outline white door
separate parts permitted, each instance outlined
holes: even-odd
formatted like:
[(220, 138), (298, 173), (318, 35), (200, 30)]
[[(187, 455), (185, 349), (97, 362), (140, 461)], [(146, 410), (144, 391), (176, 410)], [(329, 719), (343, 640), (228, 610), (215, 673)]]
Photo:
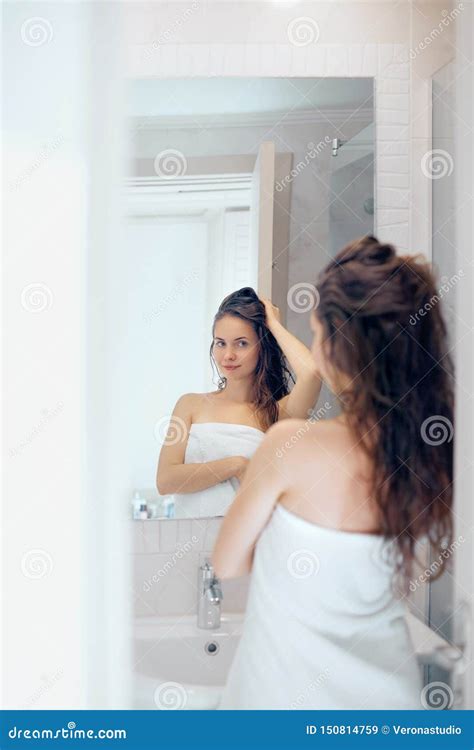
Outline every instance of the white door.
[(273, 142), (263, 142), (260, 146), (252, 176), (250, 229), (251, 255), (258, 258), (258, 286), (257, 291), (259, 295), (271, 298), (272, 294), (273, 231), (274, 193), (275, 169), (275, 146)]

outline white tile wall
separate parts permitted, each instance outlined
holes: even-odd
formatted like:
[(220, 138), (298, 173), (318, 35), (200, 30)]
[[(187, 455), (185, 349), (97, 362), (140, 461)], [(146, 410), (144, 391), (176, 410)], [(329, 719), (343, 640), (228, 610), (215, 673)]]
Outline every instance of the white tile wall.
[[(161, 77), (192, 77), (197, 75), (244, 76), (373, 77), (375, 81), (376, 162), (376, 208), (375, 230), (381, 240), (396, 242), (401, 252), (410, 252), (410, 69), (408, 44), (316, 44), (300, 47), (289, 44), (234, 44), (230, 45), (214, 44), (160, 44), (151, 56), (145, 53), (146, 45), (132, 45), (129, 49), (129, 75), (136, 77), (147, 77), (159, 71)], [(396, 220), (389, 214), (390, 209), (397, 211)], [(405, 158), (394, 158), (394, 154)]]
[[(216, 518), (190, 519), (131, 521), (133, 576), (134, 613), (136, 617), (144, 616), (195, 613), (197, 605), (197, 575), (200, 554), (212, 552), (222, 519)], [(241, 612), (245, 610), (248, 588), (248, 577), (222, 582), (223, 595), (222, 612)]]

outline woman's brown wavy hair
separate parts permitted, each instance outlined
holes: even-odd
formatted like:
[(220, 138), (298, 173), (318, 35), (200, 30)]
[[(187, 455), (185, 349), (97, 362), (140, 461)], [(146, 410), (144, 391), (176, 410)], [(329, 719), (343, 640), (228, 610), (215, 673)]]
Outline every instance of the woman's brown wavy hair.
[[(252, 287), (244, 287), (226, 296), (220, 305), (213, 321), (212, 332), (213, 340), (216, 322), (226, 315), (233, 315), (251, 324), (259, 340), (259, 356), (255, 372), (253, 402), (258, 420), (265, 432), (278, 418), (278, 406), (277, 401), (289, 393), (289, 383), (294, 379), (281, 348), (266, 324), (266, 318), (265, 307)], [(213, 342), (211, 342), (210, 352), (211, 364), (215, 364), (212, 356)]]
[(450, 544), (452, 537), (453, 423), (453, 366), (447, 343), (447, 332), (432, 271), (422, 256), (397, 255), (393, 245), (379, 242), (374, 236), (365, 236), (345, 246), (320, 274), (317, 283), (319, 301), (313, 312), (322, 325), (324, 346), (330, 367), (350, 378), (350, 383), (338, 393), (342, 409), (360, 444), (371, 460), (373, 496), (379, 509), (381, 534), (395, 540), (396, 570), (405, 591), (416, 559), (415, 541), (427, 540), (433, 552), (439, 554), (440, 566), (432, 578), (437, 579), (444, 569), (445, 557), (442, 553)]

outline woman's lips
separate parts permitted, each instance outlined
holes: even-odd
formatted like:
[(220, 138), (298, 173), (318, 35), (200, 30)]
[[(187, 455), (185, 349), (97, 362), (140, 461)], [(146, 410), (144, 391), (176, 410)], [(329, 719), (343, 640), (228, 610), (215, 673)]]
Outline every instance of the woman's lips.
[(227, 370), (232, 370), (236, 369), (241, 366), (225, 366), (224, 364), (223, 368)]

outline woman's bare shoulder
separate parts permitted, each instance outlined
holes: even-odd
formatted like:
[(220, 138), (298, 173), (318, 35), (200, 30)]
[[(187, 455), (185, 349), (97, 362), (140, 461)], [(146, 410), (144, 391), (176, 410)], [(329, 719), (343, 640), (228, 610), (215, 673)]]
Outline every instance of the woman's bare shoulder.
[(214, 403), (214, 393), (186, 393), (181, 396), (176, 403), (175, 409), (179, 411), (185, 411), (191, 418), (195, 418), (206, 406)]
[(361, 450), (357, 440), (347, 425), (339, 420), (332, 419), (313, 422), (302, 420), (286, 420), (274, 453), (275, 457), (280, 460), (279, 469), (286, 482), (286, 487), (278, 501), (285, 507), (309, 521), (324, 526), (351, 531), (372, 531), (377, 528), (377, 510), (369, 499), (371, 490), (370, 479), (370, 461)]
[(199, 399), (200, 394), (192, 393), (185, 393), (180, 396), (176, 402), (173, 413), (178, 416), (184, 417), (191, 418), (195, 412), (200, 402)]
[(338, 439), (349, 435), (349, 431), (346, 425), (335, 419), (314, 421), (294, 418), (289, 418), (277, 421), (272, 425), (268, 431), (273, 435), (277, 435), (280, 437), (287, 437), (290, 439), (294, 436), (300, 438), (306, 435), (313, 441), (326, 440), (331, 437)]
[(347, 426), (336, 419), (315, 421), (299, 419), (284, 419), (273, 424), (266, 433), (267, 440), (271, 440), (277, 456), (286, 458), (288, 466), (295, 462), (295, 466), (310, 459), (314, 466), (320, 461), (324, 463), (329, 458), (337, 460), (352, 452), (358, 443)]

